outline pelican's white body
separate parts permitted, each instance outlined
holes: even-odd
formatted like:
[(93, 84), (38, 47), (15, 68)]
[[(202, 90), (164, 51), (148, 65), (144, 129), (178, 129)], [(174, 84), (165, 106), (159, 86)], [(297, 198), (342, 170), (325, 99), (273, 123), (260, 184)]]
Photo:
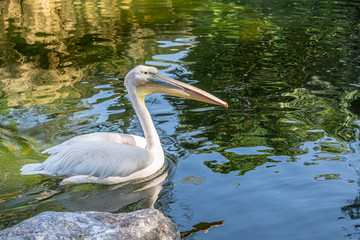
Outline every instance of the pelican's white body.
[[(70, 139), (60, 144), (46, 150), (42, 152), (51, 154), (49, 158), (43, 163), (26, 164), (21, 170), (23, 175), (30, 175), (37, 174), (45, 177), (60, 178), (64, 178), (60, 185), (70, 184), (87, 183), (95, 183), (107, 185), (129, 181), (142, 178), (153, 175), (161, 169), (164, 163), (164, 159), (159, 158), (159, 153), (156, 161), (154, 154), (148, 153), (151, 160), (147, 159), (147, 161), (152, 163), (144, 168), (129, 175), (125, 176), (116, 176), (100, 177), (94, 176), (87, 174), (77, 175), (66, 174), (65, 164), (75, 160), (74, 156), (84, 155), (87, 159), (87, 165), (81, 166), (84, 169), (92, 169), (100, 167), (96, 165), (101, 164), (104, 172), (111, 172), (113, 169), (125, 167), (123, 163), (118, 157), (127, 159), (126, 162), (130, 162), (132, 157), (127, 155), (127, 153), (136, 151), (141, 152), (145, 151), (146, 143), (146, 139), (142, 137), (134, 135), (102, 132), (78, 136)], [(110, 163), (103, 159), (99, 159), (95, 158), (99, 152), (105, 152), (115, 160)], [(74, 163), (79, 165), (78, 160)], [(115, 154), (121, 151), (120, 155)], [(67, 172), (72, 171), (69, 168)], [(60, 173), (64, 170), (64, 174)]]
[(45, 177), (58, 178), (64, 178), (60, 185), (86, 183), (95, 183), (107, 185), (120, 183), (138, 179), (143, 179), (151, 176), (157, 173), (164, 165), (164, 155), (160, 140), (144, 102), (145, 96), (156, 92), (161, 93), (184, 97), (219, 105), (228, 106), (226, 103), (206, 92), (189, 85), (170, 79), (168, 79), (157, 74), (157, 69), (153, 67), (149, 67), (140, 65), (136, 67), (128, 73), (125, 79), (125, 84), (130, 98), (143, 129), (145, 138), (133, 135), (113, 133), (93, 133), (75, 137), (58, 145), (43, 151), (51, 155), (42, 163), (27, 164), (21, 168), (22, 175), (30, 175), (37, 174)]

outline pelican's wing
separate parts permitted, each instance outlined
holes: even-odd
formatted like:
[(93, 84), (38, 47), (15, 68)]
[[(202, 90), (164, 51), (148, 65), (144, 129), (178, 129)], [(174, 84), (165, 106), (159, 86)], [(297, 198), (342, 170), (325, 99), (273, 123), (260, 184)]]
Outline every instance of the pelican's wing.
[(100, 141), (81, 141), (61, 146), (59, 145), (52, 148), (51, 153), (47, 160), (40, 164), (29, 164), (24, 166), (21, 170), (23, 175), (34, 174), (38, 174), (56, 177), (80, 175), (86, 175), (104, 178), (111, 176), (117, 176), (124, 177), (145, 168), (151, 164), (153, 160), (152, 154), (148, 150), (135, 146), (102, 140)]
[(72, 145), (79, 143), (95, 141), (105, 141), (137, 146), (141, 148), (145, 148), (146, 146), (146, 139), (142, 137), (134, 135), (105, 132), (96, 132), (98, 133), (94, 133), (86, 134), (74, 137), (62, 143), (48, 149), (47, 149), (41, 153), (47, 153), (51, 154), (60, 152)]

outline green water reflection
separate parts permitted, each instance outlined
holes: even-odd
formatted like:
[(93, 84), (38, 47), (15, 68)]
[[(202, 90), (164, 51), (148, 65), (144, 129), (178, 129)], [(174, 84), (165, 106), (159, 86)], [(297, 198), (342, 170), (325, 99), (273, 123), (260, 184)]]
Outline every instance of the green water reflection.
[[(296, 230), (300, 239), (357, 237), (359, 227), (357, 180), (360, 169), (359, 158), (360, 71), (359, 30), (360, 9), (357, 1), (205, 1), (140, 1), (124, 0), (74, 1), (11, 0), (0, 3), (0, 229), (47, 210), (70, 211), (94, 209), (115, 212), (131, 211), (148, 206), (154, 198), (149, 192), (160, 193), (154, 205), (172, 218), (184, 232), (189, 231), (199, 223), (224, 223), (206, 233), (200, 230), (190, 235), (189, 239), (222, 239), (240, 235), (245, 239), (285, 239)], [(58, 192), (55, 181), (43, 181), (40, 177), (19, 175), (19, 169), (26, 163), (43, 161), (46, 157), (40, 151), (78, 134), (102, 131), (123, 132), (141, 135), (141, 130), (123, 86), (123, 79), (127, 71), (139, 64), (156, 65), (164, 75), (193, 84), (229, 102), (229, 109), (224, 109), (197, 102), (165, 96), (150, 96), (147, 103), (160, 135), (168, 160), (166, 180), (161, 189), (153, 183), (143, 195), (133, 193), (145, 187), (140, 185), (120, 186), (116, 189), (88, 185), (69, 187)], [(208, 214), (210, 209), (219, 209), (219, 213)], [(295, 222), (288, 212), (298, 217)], [(186, 179), (201, 179), (200, 183)]]

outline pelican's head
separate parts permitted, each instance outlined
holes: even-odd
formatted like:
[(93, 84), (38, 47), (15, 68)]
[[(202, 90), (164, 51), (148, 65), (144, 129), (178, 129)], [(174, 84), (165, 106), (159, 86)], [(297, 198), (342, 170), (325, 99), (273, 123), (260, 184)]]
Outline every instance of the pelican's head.
[(148, 77), (149, 79), (149, 76), (153, 76), (153, 75), (157, 74), (158, 70), (154, 67), (152, 67), (141, 65), (139, 65), (134, 68), (126, 75), (125, 80), (125, 86), (128, 87), (132, 85), (133, 86), (137, 86), (146, 84), (147, 80)]
[(139, 98), (143, 100), (147, 94), (159, 93), (182, 97), (213, 104), (228, 107), (228, 104), (215, 96), (191, 85), (182, 82), (167, 78), (156, 73), (159, 71), (154, 67), (139, 65), (133, 69), (126, 75), (125, 80), (125, 85), (128, 90), (135, 88), (136, 94)]

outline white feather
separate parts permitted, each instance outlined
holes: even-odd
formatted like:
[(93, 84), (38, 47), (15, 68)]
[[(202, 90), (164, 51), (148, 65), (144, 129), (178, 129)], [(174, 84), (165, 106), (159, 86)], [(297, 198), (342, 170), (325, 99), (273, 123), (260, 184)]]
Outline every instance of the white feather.
[(67, 148), (70, 144), (71, 145), (78, 143), (94, 141), (107, 141), (117, 143), (130, 145), (139, 147), (145, 149), (146, 145), (146, 139), (142, 137), (134, 135), (105, 132), (96, 132), (98, 133), (94, 133), (86, 134), (74, 137), (60, 144), (45, 150), (41, 153), (50, 153), (50, 154), (54, 153), (61, 152), (63, 148)]
[(36, 174), (46, 175), (59, 177), (63, 177), (77, 175), (86, 175), (101, 178), (105, 178), (111, 176), (116, 176), (125, 177), (130, 175), (145, 168), (151, 164), (153, 160), (151, 152), (145, 149), (134, 146), (101, 140), (99, 141), (74, 141), (70, 144), (61, 144), (50, 149), (52, 151), (45, 151), (51, 153), (47, 160), (40, 164), (29, 164), (24, 166), (21, 170), (23, 175)]

